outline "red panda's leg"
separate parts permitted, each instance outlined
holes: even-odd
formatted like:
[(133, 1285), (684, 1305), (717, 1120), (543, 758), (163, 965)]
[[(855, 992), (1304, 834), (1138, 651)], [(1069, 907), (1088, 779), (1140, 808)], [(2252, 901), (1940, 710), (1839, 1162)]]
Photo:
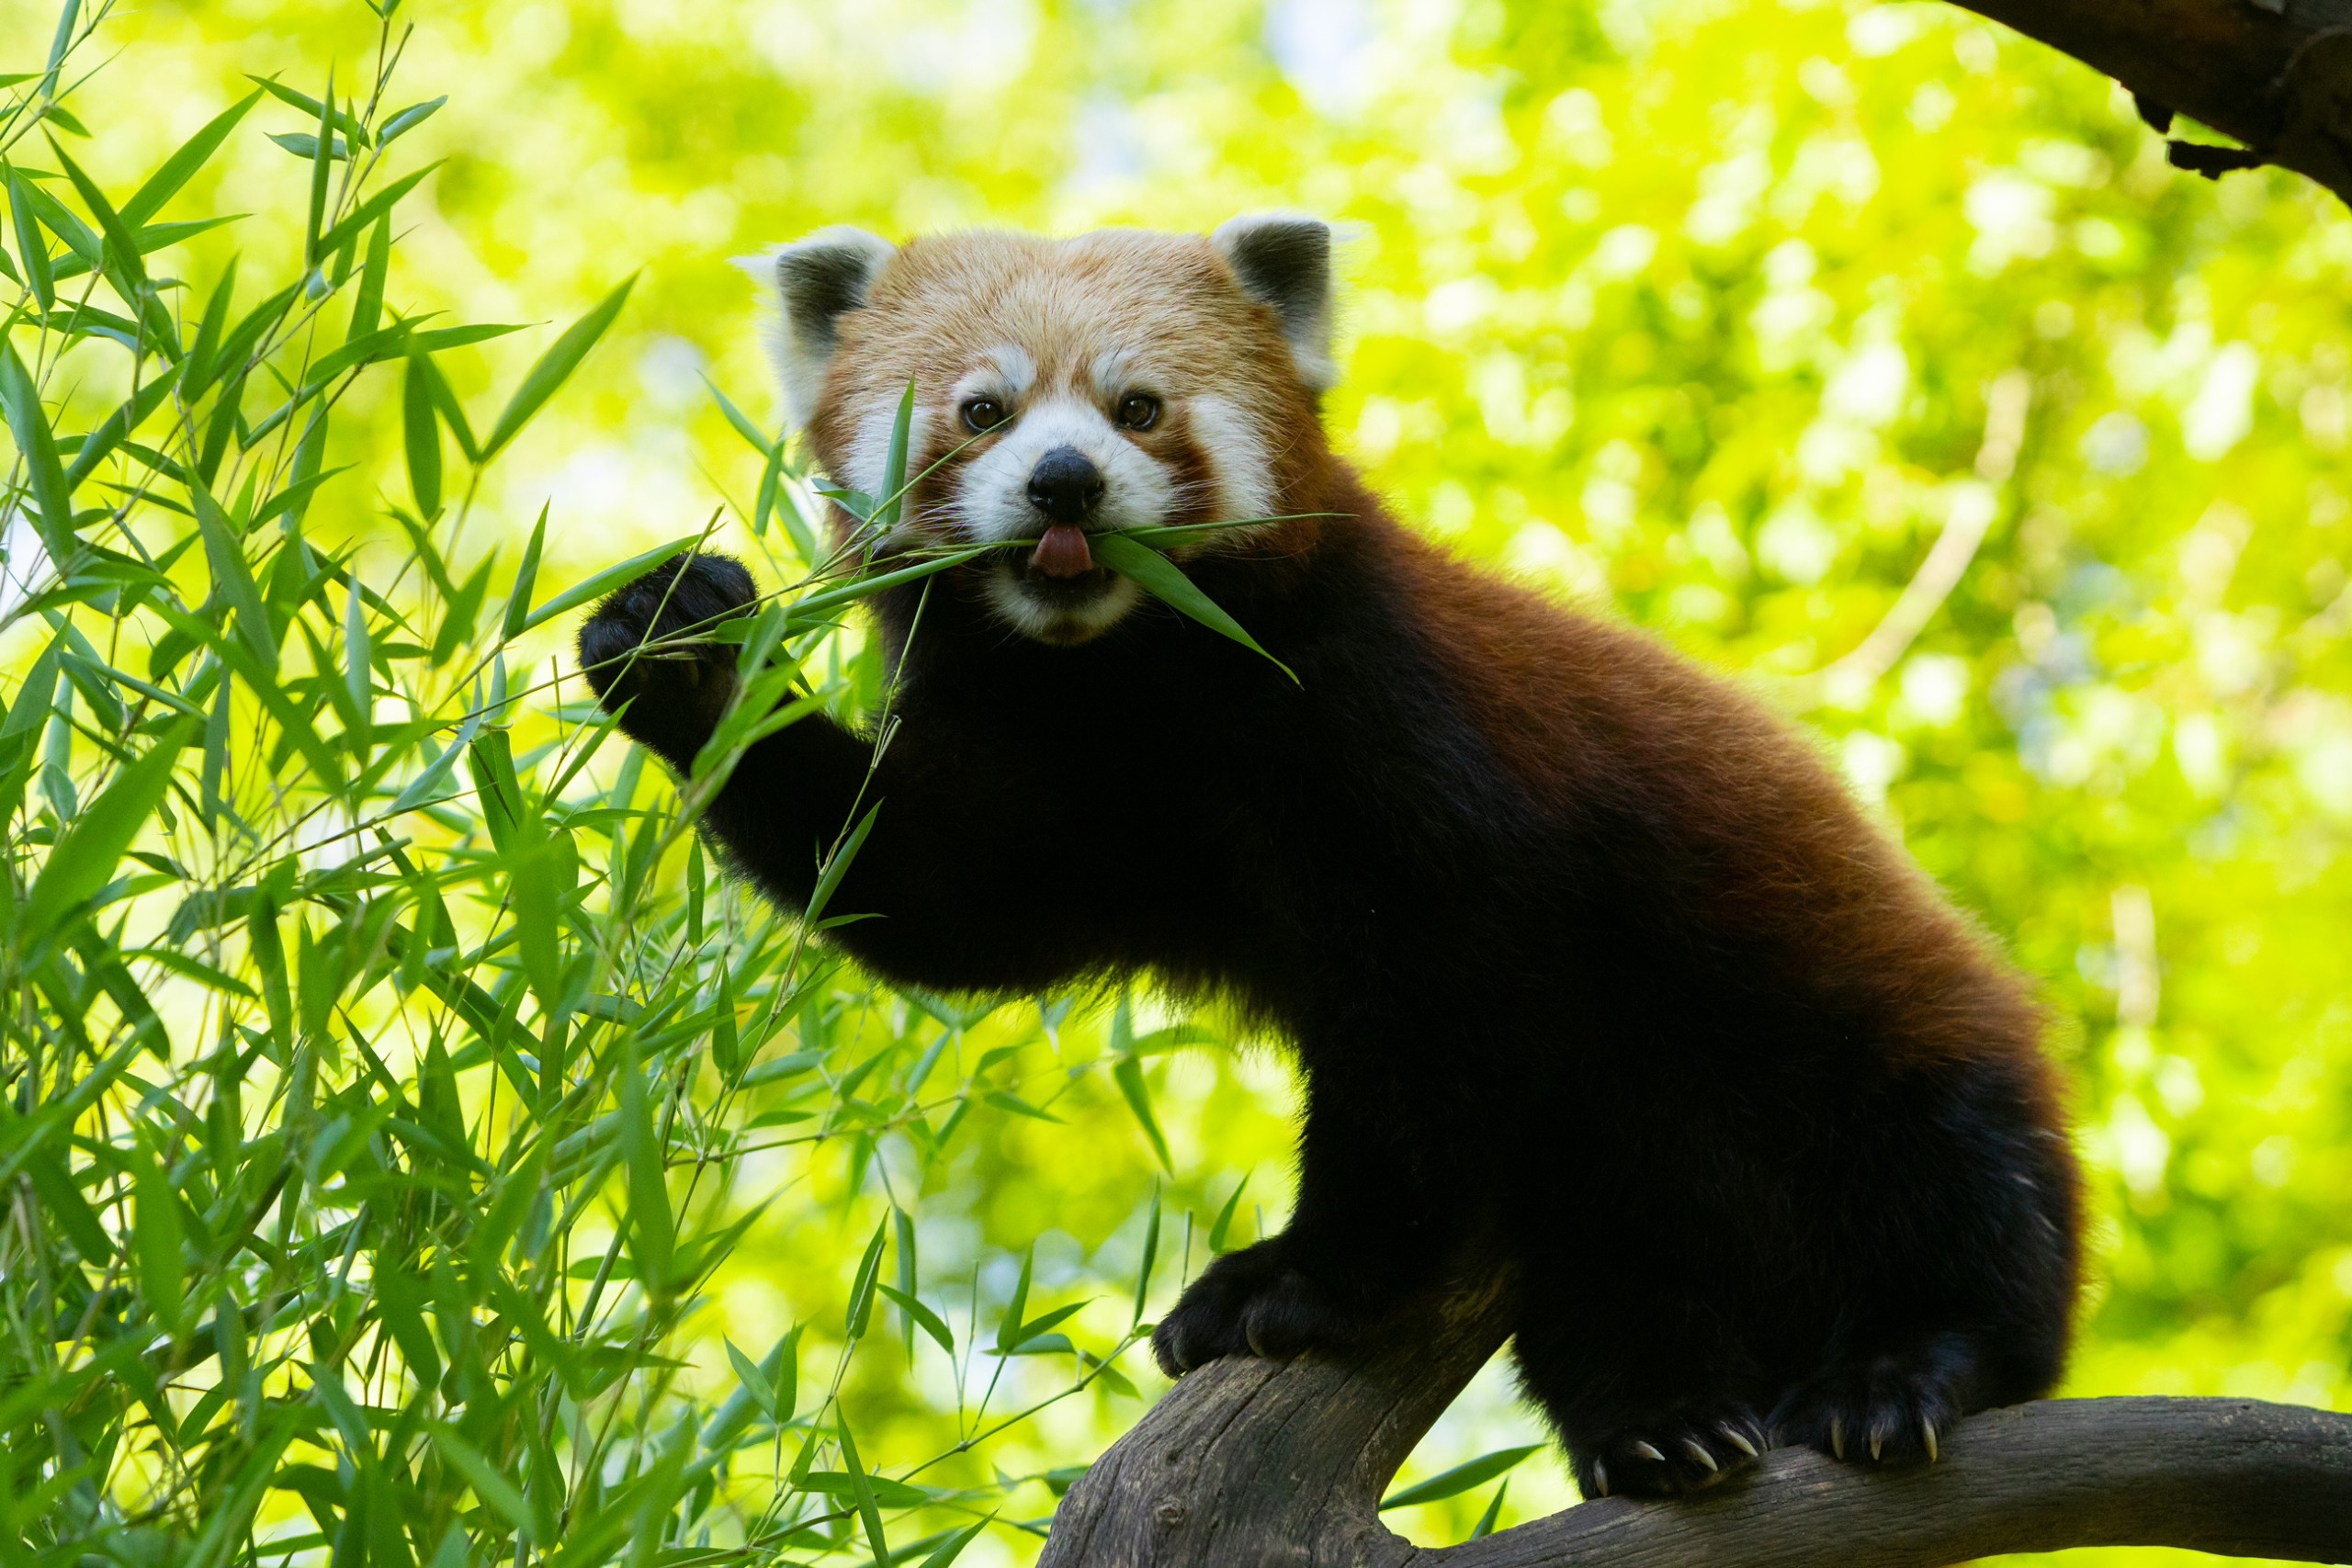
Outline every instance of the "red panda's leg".
[(1310, 1074), (1297, 1201), (1290, 1225), (1277, 1235), (1216, 1259), (1189, 1289), (1155, 1332), (1153, 1352), (1171, 1376), (1223, 1356), (1247, 1353), (1279, 1359), (1355, 1340), (1417, 1289), (1435, 1280), (1475, 1228), (1477, 1206), (1469, 1183), (1430, 1166), (1431, 1151), (1445, 1143), (1417, 1128), (1393, 1105), (1353, 1098)]
[(1513, 1343), (1522, 1385), (1542, 1404), (1569, 1453), (1572, 1470), (1585, 1496), (1670, 1495), (1706, 1487), (1754, 1461), (1770, 1443), (1761, 1396), (1766, 1386), (1741, 1331), (1705, 1293), (1648, 1277), (1656, 1263), (1603, 1231), (1577, 1247), (1548, 1248), (1524, 1258), (1521, 1311)]
[[(702, 826), (733, 863), (783, 906), (805, 911), (833, 847), (871, 811), (874, 828), (843, 867), (825, 915), (873, 917), (834, 928), (831, 939), (890, 978), (944, 989), (1041, 989), (1105, 961), (1102, 885), (1080, 871), (1059, 878), (1039, 878), (1002, 827), (1051, 793), (1022, 757), (985, 750), (985, 739), (944, 742), (911, 726), (876, 757), (874, 745), (819, 715), (808, 715), (752, 745), (707, 807)], [(688, 771), (736, 691), (736, 651), (729, 644), (665, 641), (744, 613), (754, 596), (749, 573), (725, 557), (695, 556), (657, 570), (605, 601), (580, 636), (580, 664), (603, 705), (620, 713), (622, 728), (682, 774)]]

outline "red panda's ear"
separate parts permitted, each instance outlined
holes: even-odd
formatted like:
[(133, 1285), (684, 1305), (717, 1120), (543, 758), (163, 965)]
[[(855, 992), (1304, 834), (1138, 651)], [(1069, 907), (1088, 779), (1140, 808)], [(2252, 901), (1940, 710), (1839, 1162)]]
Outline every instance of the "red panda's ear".
[(1329, 224), (1311, 217), (1286, 212), (1236, 217), (1215, 231), (1211, 243), (1231, 268), (1244, 291), (1272, 309), (1281, 321), (1301, 378), (1317, 389), (1329, 389), (1338, 378), (1331, 354), (1332, 318), (1332, 234)]
[(752, 275), (779, 310), (767, 328), (767, 345), (794, 425), (804, 429), (815, 413), (826, 369), (839, 343), (838, 323), (841, 315), (865, 305), (876, 278), (896, 252), (888, 241), (859, 228), (837, 225), (757, 256), (738, 258), (735, 264)]

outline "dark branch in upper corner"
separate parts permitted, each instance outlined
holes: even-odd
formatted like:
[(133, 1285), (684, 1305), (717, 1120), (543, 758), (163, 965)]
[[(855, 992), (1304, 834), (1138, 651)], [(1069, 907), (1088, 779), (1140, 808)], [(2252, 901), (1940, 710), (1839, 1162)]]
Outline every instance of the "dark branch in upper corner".
[(1975, 1416), (1950, 1436), (1936, 1464), (1882, 1472), (1837, 1463), (1807, 1450), (1775, 1450), (1755, 1470), (1696, 1498), (1671, 1502), (1594, 1501), (1459, 1547), (1419, 1549), (1387, 1530), (1377, 1515), (1380, 1493), (1419, 1438), (1501, 1342), (1510, 1321), (1507, 1291), (1489, 1285), (1437, 1302), (1361, 1357), (1286, 1363), (1228, 1359), (1186, 1377), (1091, 1470), (1063, 1501), (1039, 1568), (1240, 1568), (1272, 1562), (1308, 1568), (1667, 1568), (1736, 1562), (1746, 1568), (1929, 1568), (1981, 1556), (2096, 1545), (2151, 1545), (2305, 1562), (2352, 1562), (2352, 1416), (2246, 1400), (2137, 1398), (2045, 1402)]
[(2216, 177), (2226, 170), (2270, 164), (2299, 172), (2352, 203), (2352, 0), (1959, 0), (1968, 8), (2042, 41), (2112, 77), (2132, 92), (2143, 118), (2160, 133), (2167, 130), (2177, 110), (2238, 141), (2242, 149), (2174, 141), (2167, 151), (2175, 165)]

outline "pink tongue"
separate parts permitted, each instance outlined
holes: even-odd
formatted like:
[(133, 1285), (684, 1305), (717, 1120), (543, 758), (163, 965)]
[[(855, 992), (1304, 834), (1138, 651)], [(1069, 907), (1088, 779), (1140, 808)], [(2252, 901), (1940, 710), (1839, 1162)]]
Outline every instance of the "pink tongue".
[(1033, 557), (1034, 567), (1047, 576), (1057, 579), (1074, 578), (1092, 570), (1094, 563), (1083, 530), (1077, 525), (1064, 524), (1049, 527), (1035, 546)]

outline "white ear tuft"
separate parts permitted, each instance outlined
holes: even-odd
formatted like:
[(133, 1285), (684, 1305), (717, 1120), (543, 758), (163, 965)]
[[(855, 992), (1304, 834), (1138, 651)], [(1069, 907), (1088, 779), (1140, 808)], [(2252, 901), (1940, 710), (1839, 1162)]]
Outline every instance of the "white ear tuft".
[(1274, 310), (1289, 341), (1299, 374), (1310, 387), (1325, 390), (1338, 380), (1331, 352), (1333, 299), (1331, 228), (1322, 220), (1301, 213), (1274, 212), (1237, 217), (1216, 230), (1211, 243), (1231, 267), (1244, 291)]
[(756, 256), (736, 258), (734, 264), (753, 276), (778, 307), (778, 315), (767, 325), (767, 347), (785, 396), (788, 417), (796, 428), (805, 428), (815, 412), (827, 367), (838, 344), (838, 319), (845, 312), (864, 306), (876, 277), (896, 252), (889, 243), (865, 230), (836, 225)]

